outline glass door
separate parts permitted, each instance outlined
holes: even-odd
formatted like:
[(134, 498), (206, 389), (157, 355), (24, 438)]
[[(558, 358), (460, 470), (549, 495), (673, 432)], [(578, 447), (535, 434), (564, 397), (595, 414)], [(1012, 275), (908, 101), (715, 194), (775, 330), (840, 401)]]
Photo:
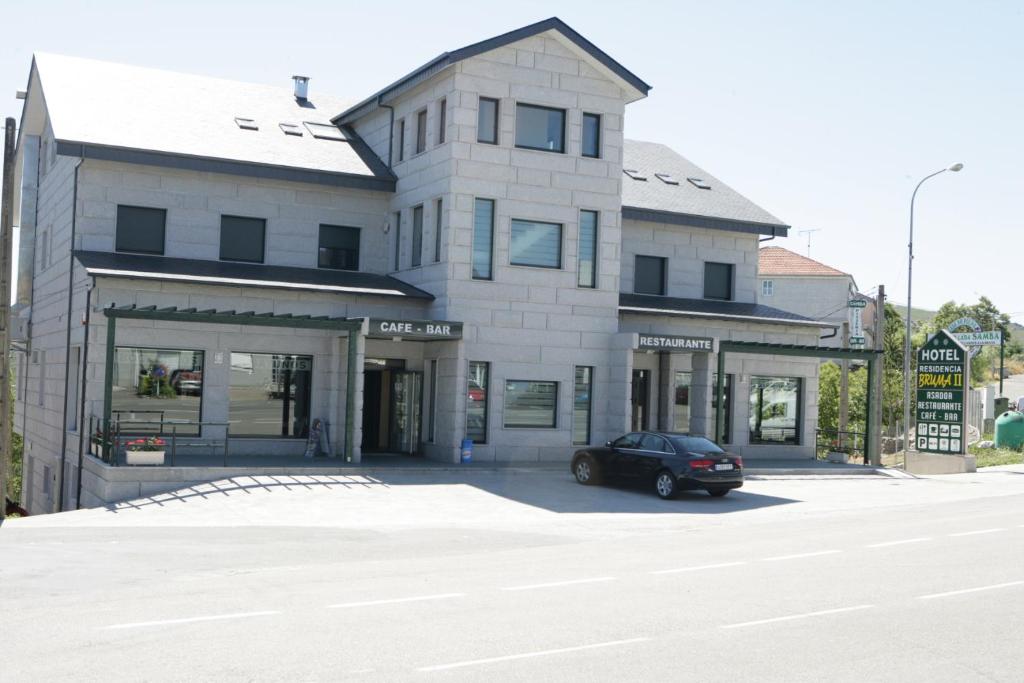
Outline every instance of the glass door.
[(391, 418), (389, 451), (396, 453), (416, 454), (420, 451), (423, 372), (399, 370), (392, 372), (392, 389), (390, 399), (390, 410)]
[(632, 402), (631, 431), (644, 431), (648, 429), (650, 371), (634, 369), (632, 373)]

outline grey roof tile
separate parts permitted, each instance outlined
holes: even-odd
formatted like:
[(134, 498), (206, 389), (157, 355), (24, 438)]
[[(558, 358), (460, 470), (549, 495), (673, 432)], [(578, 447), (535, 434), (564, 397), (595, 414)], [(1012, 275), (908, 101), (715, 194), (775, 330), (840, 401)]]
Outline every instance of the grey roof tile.
[(835, 327), (835, 325), (821, 322), (790, 312), (756, 303), (681, 298), (662, 296), (627, 293), (620, 293), (619, 308), (627, 312), (656, 315), (676, 315), (686, 317), (716, 319), (732, 319), (758, 323), (799, 325), (824, 328)]

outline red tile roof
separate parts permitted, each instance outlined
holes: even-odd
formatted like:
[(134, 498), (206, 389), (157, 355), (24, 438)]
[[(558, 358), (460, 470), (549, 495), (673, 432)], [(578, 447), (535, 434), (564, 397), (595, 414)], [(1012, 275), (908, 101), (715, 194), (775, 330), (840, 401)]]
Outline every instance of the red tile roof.
[(767, 246), (759, 249), (759, 276), (849, 276), (846, 273), (781, 247), (773, 246)]

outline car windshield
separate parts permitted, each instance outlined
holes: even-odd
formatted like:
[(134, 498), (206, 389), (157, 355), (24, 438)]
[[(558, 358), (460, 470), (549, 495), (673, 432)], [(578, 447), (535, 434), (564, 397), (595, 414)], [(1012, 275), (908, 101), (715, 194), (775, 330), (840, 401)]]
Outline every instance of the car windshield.
[(671, 441), (677, 450), (684, 452), (695, 452), (705, 454), (709, 453), (714, 454), (723, 453), (724, 451), (711, 441), (703, 437), (683, 436), (675, 436), (670, 438)]

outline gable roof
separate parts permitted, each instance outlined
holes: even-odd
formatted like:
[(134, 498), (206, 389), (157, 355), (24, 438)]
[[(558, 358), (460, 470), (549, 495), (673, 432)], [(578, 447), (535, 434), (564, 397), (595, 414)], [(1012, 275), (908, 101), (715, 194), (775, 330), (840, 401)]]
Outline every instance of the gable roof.
[(832, 276), (851, 277), (849, 274), (827, 265), (784, 248), (776, 246), (766, 246), (759, 249), (759, 276)]
[[(291, 89), (254, 84), (59, 55), (37, 54), (33, 60), (60, 154), (231, 173), (393, 191), (395, 177), (351, 130), (345, 133), (348, 140), (316, 139), (305, 126), (306, 122), (331, 126), (330, 116), (349, 105), (347, 101), (316, 93), (306, 102), (297, 101)], [(280, 123), (298, 124), (303, 136), (285, 135)], [(259, 130), (242, 130), (235, 117), (254, 119)]]
[[(789, 226), (721, 181), (665, 145), (659, 143), (624, 140), (623, 169), (646, 179), (639, 181), (626, 172), (622, 178), (623, 219), (629, 219), (759, 234), (786, 236)], [(709, 188), (703, 189), (690, 182), (691, 178), (703, 181)], [(657, 174), (667, 174), (674, 184), (662, 180)]]
[(412, 87), (449, 66), (466, 59), (548, 31), (556, 31), (638, 92), (641, 97), (645, 97), (652, 87), (623, 66), (557, 17), (551, 18), (442, 54), (341, 113), (332, 119), (338, 123), (349, 123), (371, 112), (388, 98)]

